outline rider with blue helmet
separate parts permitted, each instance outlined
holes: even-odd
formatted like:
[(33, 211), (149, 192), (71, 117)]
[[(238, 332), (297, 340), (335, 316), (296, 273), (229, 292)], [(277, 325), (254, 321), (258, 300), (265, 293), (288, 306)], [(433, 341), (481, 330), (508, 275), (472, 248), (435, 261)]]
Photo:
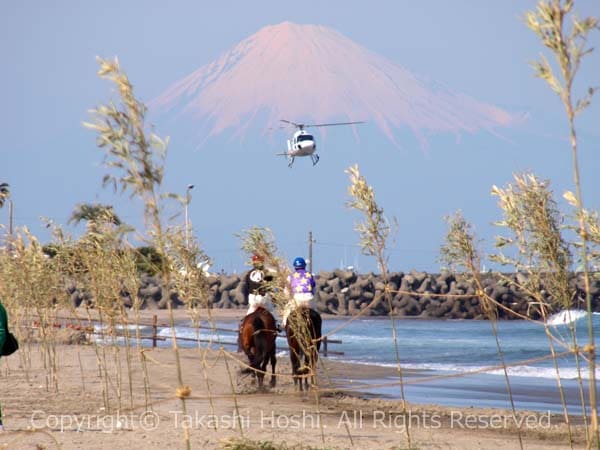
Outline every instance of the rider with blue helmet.
[(315, 284), (314, 278), (311, 273), (306, 271), (306, 263), (305, 259), (301, 257), (296, 257), (293, 262), (294, 272), (288, 276), (288, 283), (292, 296), (291, 300), (285, 308), (282, 315), (282, 325), (285, 326), (287, 318), (292, 311), (298, 307), (315, 308), (314, 302)]
[(294, 269), (300, 270), (304, 270), (306, 267), (306, 263), (305, 259), (301, 257), (298, 257), (294, 259), (293, 264)]

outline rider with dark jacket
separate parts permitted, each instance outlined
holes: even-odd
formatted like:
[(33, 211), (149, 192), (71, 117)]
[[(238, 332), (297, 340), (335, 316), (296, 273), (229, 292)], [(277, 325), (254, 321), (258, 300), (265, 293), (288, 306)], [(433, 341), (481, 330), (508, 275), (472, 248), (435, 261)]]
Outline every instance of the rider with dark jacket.
[[(244, 283), (246, 287), (244, 295), (247, 299), (249, 307), (246, 316), (255, 312), (259, 307), (263, 307), (272, 314), (275, 318), (273, 305), (269, 291), (269, 283), (273, 281), (273, 274), (268, 271), (264, 266), (264, 259), (259, 255), (256, 254), (252, 256), (252, 268), (244, 275)], [(241, 351), (241, 329), (244, 319), (240, 323), (240, 328), (238, 338), (238, 351)], [(281, 328), (277, 326), (278, 330)]]
[(249, 307), (246, 316), (252, 313), (259, 307), (263, 307), (272, 312), (272, 306), (271, 297), (268, 291), (269, 289), (268, 283), (272, 282), (273, 277), (264, 266), (263, 258), (258, 255), (253, 255), (252, 260), (252, 268), (245, 275), (245, 281), (246, 289), (245, 296), (247, 296)]

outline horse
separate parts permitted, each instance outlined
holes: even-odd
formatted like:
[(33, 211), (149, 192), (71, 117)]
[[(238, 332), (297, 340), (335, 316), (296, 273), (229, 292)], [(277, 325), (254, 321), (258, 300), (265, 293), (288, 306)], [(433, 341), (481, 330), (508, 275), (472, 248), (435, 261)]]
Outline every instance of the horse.
[[(318, 359), (318, 353), (321, 343), (321, 336), (322, 318), (318, 312), (310, 308), (300, 307), (291, 312), (287, 320), (285, 328), (286, 332), (288, 345), (290, 350), (290, 357), (294, 381), (294, 385), (298, 387), (300, 391), (303, 391), (303, 385), (302, 378), (304, 378), (304, 385), (308, 391), (308, 379), (307, 374), (313, 373)], [(304, 365), (301, 367), (302, 360), (304, 358)]]
[(257, 380), (259, 389), (263, 387), (266, 369), (269, 362), (271, 363), (272, 373), (270, 381), (270, 386), (275, 388), (276, 384), (275, 368), (276, 364), (276, 343), (277, 331), (274, 317), (269, 311), (262, 307), (258, 307), (255, 311), (244, 318), (240, 327), (239, 340), (241, 348), (247, 356), (252, 369), (245, 369), (243, 373), (253, 372)]

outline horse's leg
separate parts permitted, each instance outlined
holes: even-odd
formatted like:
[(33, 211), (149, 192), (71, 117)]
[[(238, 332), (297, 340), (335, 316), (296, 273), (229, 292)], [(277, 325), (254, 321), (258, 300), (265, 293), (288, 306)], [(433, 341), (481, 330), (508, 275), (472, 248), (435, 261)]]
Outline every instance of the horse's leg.
[(242, 319), (240, 322), (238, 329), (238, 338), (237, 342), (238, 346), (237, 352), (241, 352), (244, 350), (242, 341), (243, 337), (242, 338), (244, 320)]
[[(298, 371), (300, 375), (299, 382), (300, 389), (301, 393), (304, 389), (305, 391), (305, 385), (307, 390), (308, 383), (307, 381), (305, 367)], [(302, 363), (303, 357), (304, 356), (301, 352), (299, 360), (299, 365), (303, 364)]]
[(270, 355), (268, 353), (266, 349), (266, 342), (263, 340), (264, 336), (260, 335), (261, 339), (257, 339), (257, 349), (255, 361), (255, 368), (259, 371), (255, 372), (257, 377), (258, 383), (258, 387), (262, 389), (264, 385), (265, 374), (269, 360)]
[(271, 364), (272, 370), (271, 376), (270, 379), (269, 384), (270, 388), (275, 386), (274, 375), (275, 377), (274, 369), (274, 365), (273, 361), (274, 355), (274, 351), (270, 351), (267, 353), (265, 353), (263, 361), (262, 368), (263, 374), (262, 372), (263, 381), (266, 377), (269, 363)]
[(315, 347), (311, 346), (310, 354), (310, 358), (309, 365), (311, 372), (311, 385), (314, 386), (316, 385), (316, 370), (318, 355), (316, 351)]
[(276, 361), (276, 353), (274, 348), (271, 354), (270, 359), (272, 371), (271, 379), (270, 380), (270, 385), (273, 389), (276, 385), (276, 377), (275, 373)]
[(310, 356), (309, 358), (310, 353), (305, 353), (304, 358), (304, 363), (306, 368), (304, 376), (304, 380), (305, 390), (308, 391), (309, 389), (309, 377), (312, 376), (312, 372), (310, 364)]
[(253, 368), (254, 366), (254, 356), (250, 348), (246, 348), (242, 345), (242, 349), (244, 353), (248, 359), (248, 366), (241, 369), (241, 373), (244, 374), (253, 374), (254, 372)]
[(258, 384), (258, 388), (262, 388), (264, 380), (264, 363), (265, 357), (263, 352), (258, 351), (256, 355), (253, 367), (255, 370), (255, 374)]
[(258, 384), (258, 388), (263, 388), (264, 374), (256, 370), (263, 370), (263, 367), (266, 355), (266, 339), (263, 331), (264, 325), (260, 317), (256, 317), (253, 321), (254, 335), (253, 333), (254, 361), (252, 365), (255, 370), (255, 374)]
[[(264, 381), (266, 374), (267, 367), (270, 361), (272, 361), (273, 351), (268, 352), (265, 347), (261, 353), (261, 359), (259, 364), (258, 364), (261, 371), (258, 375), (259, 375), (260, 379), (260, 385), (261, 389), (264, 385)], [(271, 376), (271, 386), (273, 383), (273, 379)]]
[(312, 339), (310, 346), (310, 360), (309, 366), (311, 369), (311, 382), (314, 387), (316, 384), (316, 370), (319, 356), (319, 352), (321, 344), (322, 330), (322, 319), (320, 315), (313, 310), (309, 310), (309, 316), (311, 325), (310, 332)]
[(300, 363), (299, 357), (296, 349), (290, 347), (290, 359), (291, 361), (293, 378), (295, 387), (299, 385), (299, 390), (302, 391), (302, 380), (298, 375)]
[(262, 389), (264, 384), (264, 380), (265, 374), (263, 373), (264, 371), (264, 365), (258, 365), (260, 366), (256, 368), (263, 371), (263, 372), (256, 372), (256, 374), (258, 382), (258, 388), (261, 389)]

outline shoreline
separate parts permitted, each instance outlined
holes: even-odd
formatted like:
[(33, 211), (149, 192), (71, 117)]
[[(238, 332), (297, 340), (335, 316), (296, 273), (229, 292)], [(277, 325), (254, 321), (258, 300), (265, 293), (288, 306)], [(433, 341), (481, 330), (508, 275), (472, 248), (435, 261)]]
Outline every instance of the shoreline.
[[(472, 321), (489, 322), (488, 318), (460, 318), (438, 317), (407, 316), (397, 315), (362, 315), (358, 317), (355, 315), (342, 315), (320, 312), (322, 319), (332, 321), (345, 321), (361, 319), (365, 319), (377, 321), (389, 321), (392, 317), (394, 320), (411, 321), (472, 322)], [(241, 320), (245, 315), (247, 310), (247, 306), (237, 308), (224, 309), (218, 308), (196, 308), (196, 313), (201, 321), (216, 320)], [(57, 312), (57, 316), (62, 319), (71, 318), (77, 318), (82, 321), (87, 321), (88, 310), (93, 320), (98, 320), (99, 313), (98, 309), (91, 307), (89, 308), (81, 307), (70, 309), (62, 309)], [(151, 308), (139, 309), (139, 317), (144, 324), (152, 324), (152, 319), (155, 314), (163, 325), (169, 317), (169, 309)], [(192, 320), (191, 312), (187, 308), (172, 308), (173, 315), (176, 322), (180, 322), (185, 319)], [(134, 311), (131, 309), (126, 309), (130, 323), (134, 323)], [(524, 319), (517, 318), (509, 320), (520, 321), (524, 321)], [(534, 322), (543, 323), (539, 320), (530, 319)], [(498, 319), (499, 323), (508, 319)], [(76, 314), (76, 316), (72, 314), (73, 310)], [(583, 310), (576, 310), (578, 311), (587, 312)], [(600, 314), (594, 311), (593, 314)]]
[[(175, 395), (177, 384), (175, 359), (172, 349), (146, 349), (151, 394), (153, 405), (151, 411), (145, 407), (139, 359), (136, 353), (131, 362), (134, 375), (131, 402), (127, 381), (122, 387), (120, 412), (117, 407), (115, 358), (119, 359), (125, 380), (125, 352), (114, 353), (114, 348), (108, 347), (107, 369), (112, 381), (107, 385), (111, 409), (107, 410), (103, 401), (105, 383), (98, 376), (97, 357), (93, 346), (57, 346), (57, 378), (61, 395), (46, 389), (41, 346), (31, 345), (31, 370), (25, 371), (16, 355), (0, 360), (0, 379), (5, 387), (1, 396), (4, 413), (5, 432), (0, 433), (0, 444), (9, 443), (20, 448), (29, 445), (44, 445), (50, 449), (53, 438), (66, 450), (82, 448), (108, 448), (125, 445), (146, 449), (183, 448), (183, 425), (189, 417), (191, 448), (218, 448), (228, 440), (245, 438), (297, 446), (374, 449), (407, 446), (407, 432), (416, 448), (486, 448), (511, 449), (518, 445), (516, 431), (520, 427), (526, 449), (560, 448), (567, 445), (565, 419), (560, 415), (518, 411), (516, 421), (508, 410), (480, 407), (446, 407), (436, 404), (434, 398), (426, 404), (371, 397), (363, 392), (348, 392), (334, 382), (328, 382), (328, 376), (337, 375), (362, 381), (389, 374), (390, 368), (374, 368), (357, 370), (356, 365), (328, 360), (325, 368), (319, 367), (319, 387), (327, 389), (317, 397), (314, 390), (304, 394), (294, 390), (288, 358), (278, 358), (278, 382), (276, 388), (259, 391), (248, 376), (241, 375), (236, 360), (240, 355), (208, 351), (203, 358), (199, 349), (180, 349), (183, 381), (192, 391), (187, 400), (187, 416), (181, 412), (181, 402)], [(571, 425), (578, 444), (582, 442), (583, 432), (578, 425)], [(230, 374), (236, 394), (232, 396)]]
[[(476, 375), (444, 374), (426, 369), (402, 369), (404, 398), (413, 405), (419, 407), (433, 406), (450, 409), (457, 408), (487, 408), (510, 413), (510, 404), (503, 375), (482, 374)], [(397, 368), (327, 359), (327, 364), (332, 366), (327, 372), (341, 392), (362, 398), (401, 401), (401, 395), (399, 379)], [(532, 386), (532, 379), (528, 377), (510, 377), (511, 389), (517, 413), (537, 413), (563, 414), (557, 387), (556, 380), (549, 380), (545, 383)], [(566, 398), (574, 401), (568, 402), (570, 421), (578, 424), (582, 423), (583, 415), (581, 411), (581, 405), (576, 403), (578, 392), (575, 380), (563, 380), (562, 382)], [(495, 377), (496, 383), (490, 383), (489, 376)], [(505, 406), (498, 406), (497, 402), (504, 402)], [(430, 398), (436, 398), (435, 402), (430, 402)]]

